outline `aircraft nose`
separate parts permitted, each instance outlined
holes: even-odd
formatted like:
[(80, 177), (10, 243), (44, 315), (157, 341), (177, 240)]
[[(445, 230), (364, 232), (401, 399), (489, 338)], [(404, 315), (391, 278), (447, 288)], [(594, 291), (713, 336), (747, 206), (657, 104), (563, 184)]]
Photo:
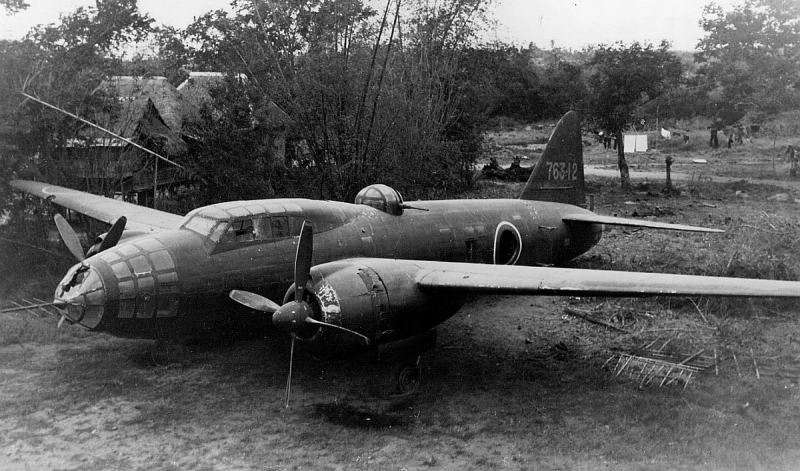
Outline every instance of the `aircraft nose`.
[(97, 326), (102, 318), (106, 301), (106, 294), (103, 279), (94, 267), (81, 263), (71, 268), (56, 288), (55, 297), (55, 302), (62, 305), (66, 311), (65, 317), (70, 321), (91, 329)]

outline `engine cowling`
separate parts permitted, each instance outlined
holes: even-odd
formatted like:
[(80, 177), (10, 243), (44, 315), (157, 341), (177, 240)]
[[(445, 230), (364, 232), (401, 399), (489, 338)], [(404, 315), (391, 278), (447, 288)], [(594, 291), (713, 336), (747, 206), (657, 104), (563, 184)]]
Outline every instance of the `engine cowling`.
[[(464, 302), (464, 297), (455, 295), (430, 294), (418, 288), (413, 275), (419, 268), (413, 261), (399, 261), (387, 259), (354, 259), (318, 265), (311, 270), (311, 277), (305, 298), (312, 306), (314, 319), (360, 333), (368, 338), (373, 346), (412, 337), (428, 331), (457, 312)], [(341, 348), (363, 345), (363, 339), (343, 331), (317, 326), (297, 337), (320, 347)], [(287, 295), (287, 300), (294, 296), (293, 289)]]

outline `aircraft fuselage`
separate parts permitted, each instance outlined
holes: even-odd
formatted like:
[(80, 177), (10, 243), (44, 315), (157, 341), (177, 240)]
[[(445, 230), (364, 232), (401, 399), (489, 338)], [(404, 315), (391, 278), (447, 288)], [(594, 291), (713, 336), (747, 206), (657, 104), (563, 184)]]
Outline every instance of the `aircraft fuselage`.
[[(314, 264), (357, 257), (526, 265), (559, 265), (587, 251), (601, 239), (602, 225), (589, 223), (564, 223), (561, 216), (589, 211), (567, 204), (519, 200), (470, 200), (420, 201), (392, 214), (367, 205), (297, 199), (278, 199), (227, 203), (198, 209), (187, 215), (183, 227), (125, 241), (73, 267), (56, 290), (56, 299), (84, 296), (82, 300), (70, 302), (68, 318), (92, 330), (103, 331), (122, 337), (149, 338), (199, 337), (257, 332), (270, 326), (269, 315), (247, 311), (227, 297), (231, 289), (247, 289), (280, 303), (293, 281), (296, 228), (304, 221), (310, 221), (315, 231)], [(229, 231), (209, 223), (209, 235), (191, 229), (191, 215), (211, 215)], [(449, 318), (456, 310), (436, 315)]]

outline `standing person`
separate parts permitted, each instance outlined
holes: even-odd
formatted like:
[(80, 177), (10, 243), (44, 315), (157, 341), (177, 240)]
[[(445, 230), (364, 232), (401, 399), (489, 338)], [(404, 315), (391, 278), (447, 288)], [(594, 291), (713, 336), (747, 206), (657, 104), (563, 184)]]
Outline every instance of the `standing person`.
[(710, 147), (714, 148), (718, 148), (719, 144), (718, 137), (718, 130), (716, 127), (712, 127), (710, 131)]

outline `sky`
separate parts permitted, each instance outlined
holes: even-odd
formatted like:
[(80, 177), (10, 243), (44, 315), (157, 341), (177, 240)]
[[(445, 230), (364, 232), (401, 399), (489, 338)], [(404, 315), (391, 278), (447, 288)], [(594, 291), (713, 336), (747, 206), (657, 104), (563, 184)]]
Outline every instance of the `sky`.
[[(621, 41), (627, 44), (635, 41), (659, 44), (663, 38), (671, 41), (674, 50), (693, 51), (703, 33), (699, 25), (704, 5), (712, 2), (711, 0), (497, 0), (492, 10), (498, 23), (497, 31), (489, 37), (525, 47), (531, 42), (542, 48), (548, 49), (552, 46), (568, 49), (580, 49), (588, 45)], [(59, 14), (74, 11), (77, 7), (95, 5), (93, 0), (26, 0), (31, 5), (29, 9), (12, 16), (0, 12), (0, 39), (19, 39), (34, 25), (58, 22)], [(139, 9), (155, 19), (157, 23), (183, 28), (197, 16), (211, 10), (227, 7), (231, 0), (139, 0)], [(738, 0), (712, 0), (726, 9), (741, 2)]]

